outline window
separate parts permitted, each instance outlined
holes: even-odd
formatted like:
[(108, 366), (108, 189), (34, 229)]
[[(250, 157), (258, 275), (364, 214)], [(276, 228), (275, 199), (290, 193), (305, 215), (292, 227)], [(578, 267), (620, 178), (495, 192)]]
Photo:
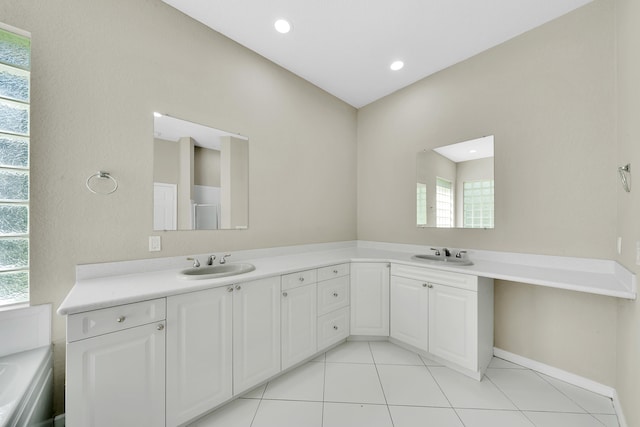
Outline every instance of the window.
[(18, 303), (28, 302), (29, 298), (29, 142), (30, 118), (30, 37), (19, 30), (11, 29), (0, 24), (0, 306)]
[(464, 182), (463, 187), (463, 223), (465, 228), (494, 228), (494, 180), (485, 180), (483, 181), (476, 181)]
[(442, 228), (449, 228), (454, 226), (453, 219), (453, 199), (452, 182), (443, 178), (437, 177), (436, 182), (436, 226)]
[(422, 227), (427, 226), (427, 188), (426, 184), (422, 183), (417, 183), (417, 195), (416, 199), (417, 203), (417, 226)]

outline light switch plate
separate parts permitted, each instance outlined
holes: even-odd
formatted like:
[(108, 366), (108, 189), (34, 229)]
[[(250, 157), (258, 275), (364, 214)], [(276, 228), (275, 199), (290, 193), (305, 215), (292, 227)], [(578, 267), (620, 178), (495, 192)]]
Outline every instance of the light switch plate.
[(157, 251), (161, 251), (161, 236), (149, 236), (149, 251), (152, 252)]

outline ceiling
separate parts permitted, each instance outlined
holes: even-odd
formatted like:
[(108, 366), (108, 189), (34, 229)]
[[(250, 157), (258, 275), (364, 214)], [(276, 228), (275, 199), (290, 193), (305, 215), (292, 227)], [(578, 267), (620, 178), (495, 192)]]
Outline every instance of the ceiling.
[(195, 141), (194, 145), (219, 151), (222, 145), (221, 138), (228, 136), (241, 139), (248, 139), (246, 137), (183, 120), (164, 114), (158, 113), (154, 113), (154, 138), (175, 142), (184, 137), (190, 137)]
[[(499, 44), (592, 1), (586, 0), (269, 0), (162, 0), (168, 4), (321, 88), (355, 107), (359, 108), (441, 70)], [(286, 18), (293, 27), (287, 35), (275, 32), (274, 23), (278, 18)], [(394, 60), (401, 60), (406, 64), (400, 71), (392, 71), (389, 67)]]

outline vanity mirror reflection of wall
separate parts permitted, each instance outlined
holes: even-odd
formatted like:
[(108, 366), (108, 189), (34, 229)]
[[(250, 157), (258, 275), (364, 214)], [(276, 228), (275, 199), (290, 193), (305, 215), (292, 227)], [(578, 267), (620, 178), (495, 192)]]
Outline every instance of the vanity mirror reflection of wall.
[(223, 131), (162, 114), (154, 113), (154, 158), (153, 189), (154, 193), (153, 222), (153, 230), (185, 230), (248, 229), (248, 137)]
[(494, 137), (492, 135), (429, 150), (425, 149), (417, 154), (416, 218), (418, 227), (459, 228), (494, 228)]

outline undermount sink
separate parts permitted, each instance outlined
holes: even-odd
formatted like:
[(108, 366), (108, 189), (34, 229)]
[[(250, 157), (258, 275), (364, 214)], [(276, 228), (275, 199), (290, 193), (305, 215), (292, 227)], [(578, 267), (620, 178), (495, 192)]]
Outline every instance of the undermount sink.
[(179, 276), (184, 279), (198, 279), (200, 280), (205, 279), (218, 278), (237, 275), (247, 273), (255, 270), (255, 265), (248, 263), (229, 263), (227, 264), (222, 264), (200, 267), (194, 267), (183, 270), (179, 273)]
[(428, 254), (419, 254), (412, 257), (416, 259), (422, 261), (432, 261), (440, 263), (446, 263), (454, 265), (464, 266), (468, 266), (473, 265), (473, 262), (467, 258), (458, 258), (451, 256), (449, 257), (439, 256)]

